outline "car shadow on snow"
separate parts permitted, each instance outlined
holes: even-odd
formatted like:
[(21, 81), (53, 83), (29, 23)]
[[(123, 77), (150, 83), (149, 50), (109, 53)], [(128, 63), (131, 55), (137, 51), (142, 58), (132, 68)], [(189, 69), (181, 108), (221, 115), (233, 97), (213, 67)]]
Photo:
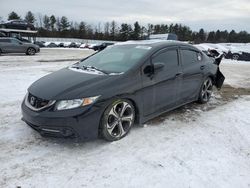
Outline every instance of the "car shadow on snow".
[(205, 104), (200, 104), (196, 102), (191, 103), (183, 106), (174, 110), (164, 113), (161, 115), (147, 122), (148, 125), (157, 125), (163, 122), (167, 119), (169, 119), (173, 121), (177, 120), (185, 122), (189, 122), (196, 121), (196, 120), (199, 116), (201, 114), (204, 112), (214, 109), (219, 106), (224, 105), (235, 100), (244, 95), (250, 95), (250, 88), (235, 88), (229, 85), (225, 85), (220, 89), (222, 90), (216, 90), (218, 89), (214, 88), (214, 92), (209, 102)]

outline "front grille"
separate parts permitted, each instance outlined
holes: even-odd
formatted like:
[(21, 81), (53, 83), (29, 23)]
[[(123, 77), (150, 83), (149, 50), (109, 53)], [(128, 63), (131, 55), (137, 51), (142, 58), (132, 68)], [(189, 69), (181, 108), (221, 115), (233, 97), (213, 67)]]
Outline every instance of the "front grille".
[(48, 100), (42, 99), (33, 95), (29, 93), (26, 95), (25, 102), (26, 106), (30, 108), (31, 110), (35, 111), (39, 111), (43, 109), (47, 108), (53, 105), (57, 101), (53, 100)]
[(37, 97), (29, 93), (28, 96), (28, 101), (31, 106), (38, 109), (48, 105), (50, 101), (49, 100), (45, 100)]

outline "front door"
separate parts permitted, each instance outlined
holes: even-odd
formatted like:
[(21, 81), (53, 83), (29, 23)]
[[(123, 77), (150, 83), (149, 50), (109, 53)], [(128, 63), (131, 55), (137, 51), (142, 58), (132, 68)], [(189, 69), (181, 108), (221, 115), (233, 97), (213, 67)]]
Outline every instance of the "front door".
[(10, 52), (17, 53), (24, 53), (25, 52), (25, 48), (23, 47), (22, 43), (15, 39), (11, 39), (11, 46), (12, 46), (10, 50), (12, 51)]
[(156, 112), (164, 111), (175, 106), (178, 98), (178, 92), (177, 94), (178, 86), (178, 82), (180, 82), (179, 73), (181, 68), (179, 64), (178, 52), (177, 48), (168, 48), (159, 51), (151, 57), (150, 61), (146, 63), (143, 67), (144, 70), (148, 65), (152, 65), (154, 68), (154, 73), (150, 76), (143, 74), (143, 85), (144, 89), (143, 92), (144, 112), (144, 116), (147, 116)]

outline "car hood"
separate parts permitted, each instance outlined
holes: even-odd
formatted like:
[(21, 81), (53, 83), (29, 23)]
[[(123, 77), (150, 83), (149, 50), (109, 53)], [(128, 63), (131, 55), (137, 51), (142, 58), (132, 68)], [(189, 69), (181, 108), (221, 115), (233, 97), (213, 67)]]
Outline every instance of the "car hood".
[(33, 95), (43, 99), (51, 100), (74, 99), (85, 97), (101, 95), (101, 93), (108, 83), (107, 80), (111, 80), (114, 76), (95, 74), (86, 73), (73, 71), (68, 68), (65, 68), (60, 70), (41, 78), (35, 82), (29, 87), (28, 91)]

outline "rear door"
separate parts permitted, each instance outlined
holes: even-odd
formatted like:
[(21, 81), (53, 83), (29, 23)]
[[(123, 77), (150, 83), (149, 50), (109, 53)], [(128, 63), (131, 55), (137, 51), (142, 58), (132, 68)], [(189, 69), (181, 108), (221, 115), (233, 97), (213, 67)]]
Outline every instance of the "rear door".
[(3, 53), (7, 53), (11, 52), (11, 40), (9, 39), (0, 39), (0, 46)]
[(205, 66), (206, 66), (204, 62), (202, 62), (202, 54), (198, 51), (194, 50), (190, 48), (181, 47), (180, 50), (182, 67), (182, 71), (183, 73), (182, 78), (182, 82), (180, 88), (180, 103), (185, 103), (194, 100), (197, 96), (200, 90), (201, 85), (203, 81), (204, 75)]

